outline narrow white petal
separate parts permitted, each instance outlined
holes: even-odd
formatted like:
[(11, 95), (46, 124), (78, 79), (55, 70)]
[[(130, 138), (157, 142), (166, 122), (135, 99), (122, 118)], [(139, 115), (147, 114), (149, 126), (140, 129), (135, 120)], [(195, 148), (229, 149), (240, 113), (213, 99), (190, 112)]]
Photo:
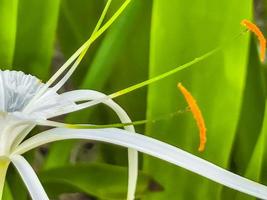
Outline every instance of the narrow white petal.
[(16, 138), (21, 136), (22, 133), (24, 136), (24, 131), (26, 127), (32, 126), (32, 121), (31, 121), (28, 119), (27, 119), (18, 112), (13, 112), (15, 113), (6, 113), (1, 115), (0, 120), (0, 125), (1, 129), (0, 136), (0, 154), (3, 155), (8, 155), (13, 144), (14, 140), (16, 140)]
[[(61, 68), (53, 75), (47, 83), (49, 86), (63, 73), (78, 56), (86, 49), (98, 38), (108, 29), (121, 14), (125, 9), (130, 2), (132, 0), (126, 0), (121, 6), (107, 22), (100, 28), (98, 27), (100, 26), (98, 23), (96, 27), (99, 28), (98, 30), (94, 31), (92, 36), (75, 52)], [(101, 22), (106, 13), (105, 14), (106, 9), (110, 6), (111, 1), (108, 1), (105, 8), (104, 9), (104, 16), (103, 14), (100, 18), (100, 22)]]
[(26, 128), (22, 131), (20, 133), (13, 141), (12, 143), (11, 150), (16, 148), (26, 137), (35, 126), (36, 125), (32, 125), (30, 126), (24, 127)]
[[(116, 112), (122, 123), (129, 123), (132, 121), (131, 120), (125, 111), (116, 103), (111, 99), (110, 99), (104, 94), (97, 91), (89, 90), (74, 90), (76, 91), (72, 91), (64, 93), (61, 96), (69, 101), (75, 102), (92, 100), (99, 99), (106, 99), (101, 103), (103, 103), (108, 106)], [(127, 199), (129, 200), (133, 200), (134, 198), (135, 191), (138, 173), (138, 153), (137, 151), (133, 149), (129, 149), (128, 152), (129, 172), (128, 195)], [(135, 133), (135, 131), (134, 126), (130, 125), (132, 126), (126, 126), (125, 129), (134, 133)]]
[(258, 183), (252, 181), (230, 172), (196, 156), (168, 144), (146, 136), (138, 134), (132, 134), (124, 130), (112, 128), (106, 129), (96, 129), (92, 130), (84, 129), (73, 129), (55, 128), (36, 135), (22, 143), (14, 153), (21, 154), (38, 146), (54, 141), (69, 139), (86, 139), (100, 141), (114, 144), (134, 149), (169, 162), (198, 174), (219, 183), (231, 188), (251, 195), (258, 198), (267, 200), (267, 187)]
[[(131, 120), (125, 111), (115, 102), (104, 94), (100, 92), (92, 90), (76, 90), (68, 92), (61, 94), (61, 95), (63, 98), (69, 101), (76, 102), (74, 103), (81, 101), (88, 101), (98, 99), (104, 99), (104, 100), (100, 102), (108, 106), (115, 111), (118, 116), (123, 123), (127, 123), (132, 121)], [(127, 126), (126, 129), (130, 131), (135, 131), (133, 126)]]
[[(84, 56), (89, 48), (91, 44), (90, 42), (85, 49), (81, 53), (75, 62), (71, 67), (69, 70), (59, 82), (54, 86), (53, 86), (52, 90), (56, 92), (64, 85), (74, 72), (78, 66)], [(99, 29), (104, 19), (111, 4), (112, 0), (108, 0), (100, 17), (92, 33), (90, 39), (89, 37), (89, 41)]]
[(14, 165), (18, 171), (24, 182), (33, 200), (49, 200), (49, 199), (40, 182), (36, 174), (33, 169), (27, 161), (22, 156), (18, 155), (13, 155), (11, 158), (11, 160)]
[[(64, 71), (68, 69), (75, 60), (78, 59), (81, 54), (88, 49), (90, 45), (104, 33), (114, 22), (121, 14), (125, 9), (131, 1), (132, 0), (125, 0), (125, 1), (120, 7), (108, 21), (100, 28), (96, 31), (94, 31), (94, 34), (77, 50), (60, 68), (47, 82), (43, 88), (39, 91), (29, 103), (26, 107), (25, 109), (28, 109), (34, 101), (44, 94), (51, 85), (62, 75)], [(104, 14), (105, 16), (105, 11), (109, 6), (111, 2), (112, 1), (108, 1), (107, 5), (104, 10)], [(65, 79), (69, 78), (67, 77), (72, 74), (72, 70), (70, 70), (69, 74)], [(102, 17), (100, 17), (100, 22), (102, 19)], [(98, 28), (99, 24), (97, 24)], [(75, 62), (74, 65), (76, 65)], [(76, 66), (73, 67), (76, 68)]]
[[(91, 44), (90, 42), (87, 47), (84, 50), (79, 56), (78, 58), (61, 80), (54, 86), (53, 86), (52, 90), (56, 92), (64, 85), (74, 72), (78, 66), (84, 56), (89, 48)], [(93, 31), (90, 38), (89, 37), (89, 41), (99, 29), (107, 13), (109, 7), (110, 7), (112, 0), (108, 0), (108, 1), (105, 6), (103, 11), (96, 25), (96, 26)]]
[[(58, 116), (71, 113), (71, 112), (75, 112), (81, 110), (94, 106), (98, 104), (103, 103), (111, 99), (110, 97), (106, 96), (107, 97), (97, 98), (96, 98), (91, 101), (86, 102), (74, 105), (66, 106), (63, 108), (59, 110), (55, 111), (55, 113), (53, 115), (54, 116)], [(80, 91), (81, 95), (83, 94), (83, 90), (74, 90), (76, 91), (67, 92), (65, 93), (77, 92), (76, 95), (78, 95)], [(73, 97), (74, 101), (76, 99), (79, 99), (79, 96), (75, 97)], [(52, 116), (51, 114), (51, 116), (47, 117), (49, 118), (53, 117)], [(89, 100), (88, 98), (87, 100)]]

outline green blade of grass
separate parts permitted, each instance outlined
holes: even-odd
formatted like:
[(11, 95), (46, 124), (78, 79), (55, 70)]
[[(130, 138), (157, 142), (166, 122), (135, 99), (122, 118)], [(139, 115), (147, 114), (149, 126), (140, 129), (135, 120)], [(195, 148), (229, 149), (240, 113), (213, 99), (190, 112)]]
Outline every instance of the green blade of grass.
[(0, 25), (1, 29), (0, 34), (0, 42), (1, 46), (0, 51), (0, 65), (1, 69), (11, 69), (12, 67), (13, 58), (15, 47), (16, 36), (17, 20), (17, 14), (18, 0), (1, 0), (0, 3)]
[[(247, 68), (246, 82), (245, 87), (243, 94), (242, 108), (241, 109), (238, 125), (234, 144), (232, 152), (232, 157), (230, 165), (230, 169), (236, 173), (251, 179), (255, 181), (259, 181), (260, 179), (262, 163), (263, 141), (262, 134), (260, 134), (262, 128), (264, 113), (265, 102), (263, 69), (259, 59), (257, 48), (257, 44), (258, 42), (256, 38), (252, 38), (250, 42), (250, 51), (249, 60)], [(236, 199), (256, 199), (245, 194), (241, 194), (227, 188), (224, 188), (222, 195), (222, 199), (233, 199), (233, 196), (237, 195)]]
[(9, 185), (6, 181), (3, 193), (3, 199), (6, 200), (13, 200), (14, 199), (10, 190), (10, 189)]
[(262, 65), (260, 64), (259, 57), (257, 49), (257, 43), (256, 39), (251, 40), (250, 57), (248, 65), (248, 69), (247, 74), (246, 83), (242, 105), (242, 109), (240, 115), (233, 151), (233, 159), (232, 168), (239, 174), (244, 174), (247, 168), (249, 160), (253, 152), (256, 143), (260, 133), (262, 126), (264, 114), (265, 101), (264, 86), (264, 77)]
[[(247, 160), (249, 160), (249, 164), (245, 163), (246, 169), (244, 176), (248, 178), (257, 182), (260, 182), (266, 185), (267, 183), (267, 176), (266, 172), (267, 162), (266, 163), (267, 150), (266, 145), (267, 147), (267, 110), (266, 103), (265, 101), (265, 105), (264, 116), (263, 125), (261, 129), (260, 134), (257, 134), (257, 132), (255, 132), (254, 136), (257, 137), (257, 140), (253, 150), (250, 154), (247, 154)], [(255, 200), (256, 198), (243, 194), (239, 193), (237, 193), (235, 197), (235, 200)], [(255, 139), (251, 137), (244, 135), (244, 137), (250, 138), (254, 141)], [(247, 151), (250, 147), (249, 145), (245, 151), (243, 152), (247, 152)]]
[(50, 72), (50, 66), (52, 58), (53, 48), (54, 50), (55, 35), (57, 23), (59, 8), (60, 0), (47, 0), (43, 1), (27, 0), (19, 1), (18, 13), (18, 17), (17, 36), (15, 53), (14, 58), (14, 65), (16, 70), (21, 70), (27, 73), (30, 73), (44, 80), (47, 79)]

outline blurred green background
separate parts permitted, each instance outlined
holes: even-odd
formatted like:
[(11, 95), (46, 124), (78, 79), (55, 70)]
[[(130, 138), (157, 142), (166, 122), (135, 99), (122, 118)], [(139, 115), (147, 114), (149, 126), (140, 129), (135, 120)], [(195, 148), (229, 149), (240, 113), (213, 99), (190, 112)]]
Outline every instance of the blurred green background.
[[(151, 119), (179, 110), (185, 110), (187, 105), (175, 85), (181, 81), (193, 94), (202, 110), (206, 122), (208, 143), (204, 153), (198, 153), (198, 131), (190, 112), (184, 112), (180, 115), (157, 122), (136, 127), (137, 131), (169, 143), (255, 181), (267, 184), (267, 111), (265, 105), (266, 65), (259, 62), (257, 39), (247, 34), (233, 40), (241, 31), (240, 21), (245, 18), (255, 21), (267, 36), (267, 0), (194, 0), (190, 1), (180, 0), (133, 0), (123, 14), (101, 38), (95, 42), (71, 79), (61, 91), (84, 88), (97, 90), (109, 94), (181, 65), (203, 54), (228, 41), (231, 41), (224, 49), (211, 57), (171, 77), (121, 97), (115, 100), (128, 112), (132, 120)], [(101, 0), (0, 0), (0, 69), (20, 70), (38, 77), (45, 82), (53, 72), (88, 39), (106, 2)], [(91, 142), (67, 141), (45, 146), (26, 155), (35, 168), (51, 199), (78, 200), (96, 199), (105, 200), (125, 200), (127, 185), (127, 150), (115, 146)], [(140, 175), (137, 192), (137, 197), (144, 200), (184, 200), (254, 199), (231, 190), (185, 170), (148, 156), (140, 155)], [(105, 124), (119, 121), (110, 110), (100, 105), (56, 120), (77, 123), (90, 123)], [(29, 198), (26, 191), (15, 170), (11, 168), (5, 190), (4, 200), (25, 200)], [(112, 15), (124, 0), (114, 0), (106, 18)]]

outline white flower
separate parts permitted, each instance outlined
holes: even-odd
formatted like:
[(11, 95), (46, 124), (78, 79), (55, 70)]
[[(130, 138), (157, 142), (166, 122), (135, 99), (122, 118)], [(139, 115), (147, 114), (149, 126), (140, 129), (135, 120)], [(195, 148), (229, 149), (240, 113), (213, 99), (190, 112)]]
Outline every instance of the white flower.
[[(129, 148), (129, 167), (128, 200), (133, 200), (135, 190), (137, 175), (137, 151), (139, 151), (177, 165), (214, 181), (234, 189), (262, 199), (267, 199), (267, 187), (239, 176), (217, 166), (180, 149), (157, 140), (140, 134), (133, 134), (134, 130), (133, 125), (126, 126), (124, 130), (116, 128), (94, 129), (75, 129), (71, 128), (66, 124), (50, 121), (47, 119), (57, 116), (87, 108), (100, 103), (104, 103), (116, 112), (122, 122), (127, 123), (131, 121), (126, 112), (117, 104), (112, 99), (112, 98), (128, 92), (158, 80), (178, 71), (177, 69), (149, 80), (108, 96), (99, 92), (90, 90), (77, 90), (68, 92), (61, 94), (57, 92), (72, 74), (92, 42), (104, 32), (120, 14), (131, 0), (127, 0), (112, 18), (104, 25), (100, 28), (101, 23), (105, 15), (105, 12), (112, 0), (109, 0), (96, 28), (91, 37), (59, 70), (47, 83), (41, 83), (36, 77), (19, 72), (13, 71), (0, 71), (0, 124), (1, 128), (0, 137), (0, 196), (2, 196), (2, 188), (4, 183), (6, 171), (10, 162), (12, 162), (21, 176), (33, 200), (48, 200), (48, 197), (34, 171), (30, 165), (22, 155), (26, 152), (46, 143), (68, 139), (84, 139), (100, 141), (114, 144)], [(26, 139), (30, 131), (37, 125), (56, 127)], [(58, 81), (59, 77), (68, 69), (63, 77)], [(56, 84), (52, 87), (50, 86), (58, 80)]]
[[(0, 79), (2, 87), (0, 99), (2, 111), (0, 123), (2, 128), (0, 145), (1, 149), (1, 157), (6, 160), (10, 160), (14, 164), (21, 176), (28, 189), (33, 200), (47, 200), (48, 198), (39, 181), (35, 173), (29, 164), (21, 155), (26, 152), (36, 147), (50, 142), (67, 139), (87, 139), (105, 142), (114, 144), (137, 150), (144, 153), (154, 156), (189, 170), (222, 184), (232, 188), (249, 194), (262, 199), (267, 199), (267, 188), (264, 186), (246, 179), (227, 171), (193, 155), (160, 141), (138, 134), (133, 134), (125, 130), (115, 128), (97, 129), (80, 129), (54, 128), (36, 135), (22, 142), (25, 137), (35, 125), (65, 126), (64, 124), (48, 121), (45, 119), (64, 113), (69, 110), (80, 109), (81, 106), (92, 105), (101, 101), (111, 107), (116, 112), (123, 122), (130, 121), (123, 109), (105, 95), (96, 91), (88, 90), (78, 90), (59, 94), (54, 92), (53, 87), (48, 89), (44, 94), (32, 101), (31, 101), (46, 85), (42, 83), (36, 78), (30, 75), (26, 75), (22, 72), (10, 71), (0, 71)], [(88, 101), (88, 102), (77, 104), (80, 101)], [(28, 106), (30, 101), (32, 106)], [(133, 131), (131, 127), (129, 131)]]
[[(25, 150), (24, 148), (20, 149), (23, 140), (35, 125), (62, 126), (62, 124), (54, 122), (48, 121), (46, 119), (60, 115), (68, 110), (80, 109), (80, 105), (75, 102), (86, 101), (97, 99), (97, 102), (101, 101), (112, 108), (117, 114), (121, 120), (121, 121), (126, 123), (131, 122), (129, 118), (123, 109), (110, 99), (107, 99), (106, 95), (95, 91), (87, 90), (78, 90), (64, 93), (60, 95), (55, 92), (53, 88), (48, 88), (46, 92), (41, 96), (33, 101), (30, 101), (44, 88), (46, 88), (46, 85), (42, 83), (36, 78), (30, 75), (25, 75), (24, 73), (15, 71), (0, 71), (0, 80), (3, 84), (4, 88), (1, 92), (1, 97), (0, 101), (3, 106), (0, 121), (1, 128), (2, 128), (0, 144), (0, 157), (6, 161), (10, 160), (16, 167), (20, 173), (33, 199), (48, 199), (31, 167), (21, 155), (18, 151)], [(136, 151), (130, 151), (130, 156), (133, 159), (137, 159)], [(129, 131), (134, 131), (133, 125), (124, 128)], [(133, 171), (132, 177), (137, 177)], [(134, 196), (134, 193), (135, 184), (132, 188)], [(132, 163), (133, 164), (138, 161), (133, 160)], [(31, 102), (31, 106), (27, 106), (30, 102)], [(137, 182), (134, 179), (134, 184)]]

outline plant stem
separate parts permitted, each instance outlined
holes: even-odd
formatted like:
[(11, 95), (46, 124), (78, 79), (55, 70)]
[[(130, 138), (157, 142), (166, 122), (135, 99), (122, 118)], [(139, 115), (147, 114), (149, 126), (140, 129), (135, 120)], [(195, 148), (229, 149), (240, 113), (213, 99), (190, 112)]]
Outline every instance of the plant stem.
[(6, 158), (1, 158), (0, 161), (0, 200), (2, 200), (3, 193), (3, 189), (4, 187), (6, 174), (10, 161)]

